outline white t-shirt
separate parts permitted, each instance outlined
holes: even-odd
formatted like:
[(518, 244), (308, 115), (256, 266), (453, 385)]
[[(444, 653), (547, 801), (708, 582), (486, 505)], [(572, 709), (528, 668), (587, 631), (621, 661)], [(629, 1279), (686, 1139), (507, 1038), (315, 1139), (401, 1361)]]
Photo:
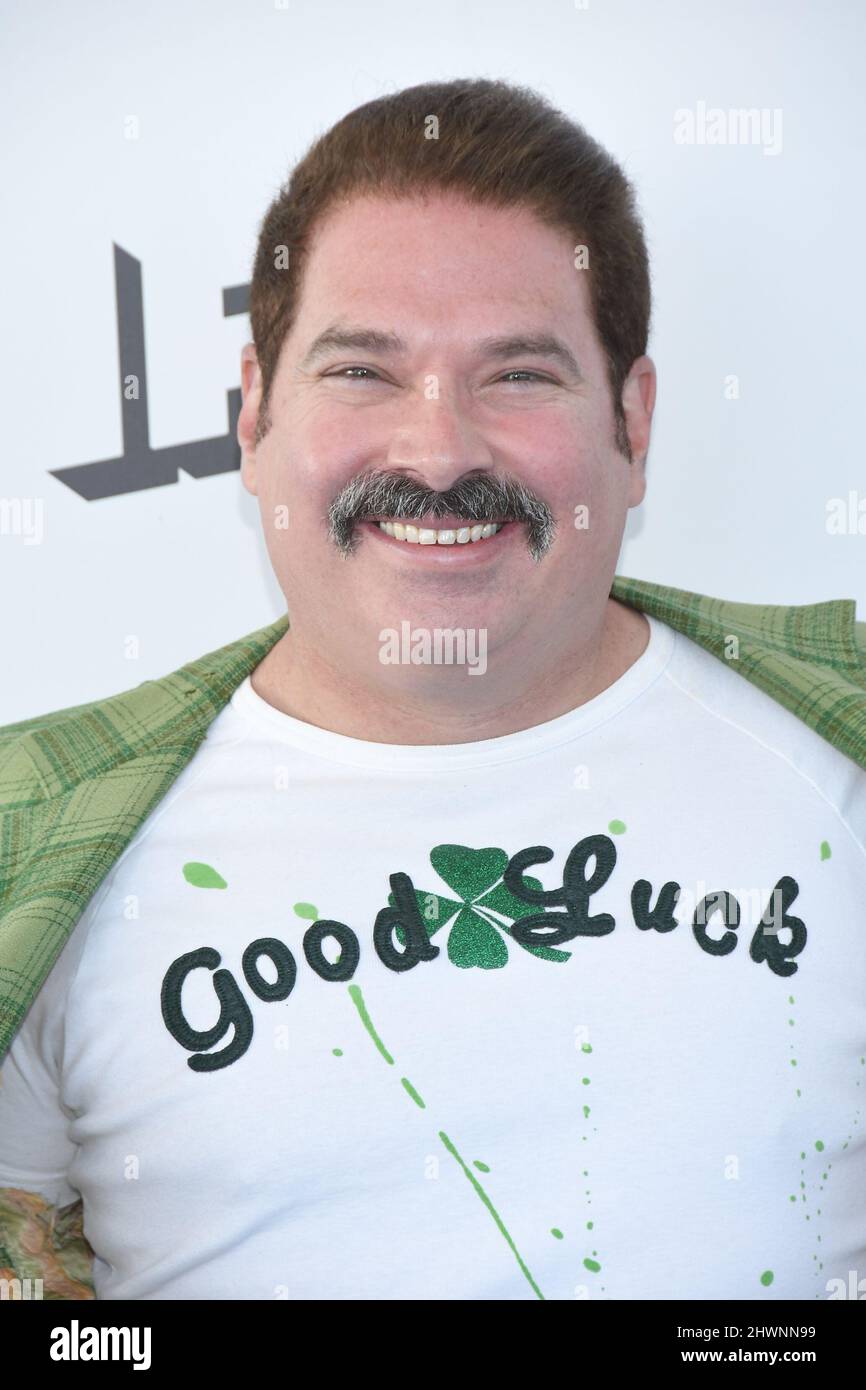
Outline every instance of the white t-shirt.
[(27, 1016), (3, 1065), (0, 1093), (0, 1185), (25, 1187), (63, 1205), (82, 1195), (99, 1299), (822, 1299), (866, 1269), (866, 773), (716, 657), (651, 617), (648, 648), (614, 685), (570, 713), (503, 737), (449, 746), (386, 746), (331, 733), (278, 712), (244, 682), (209, 728), (207, 739), (101, 884)]

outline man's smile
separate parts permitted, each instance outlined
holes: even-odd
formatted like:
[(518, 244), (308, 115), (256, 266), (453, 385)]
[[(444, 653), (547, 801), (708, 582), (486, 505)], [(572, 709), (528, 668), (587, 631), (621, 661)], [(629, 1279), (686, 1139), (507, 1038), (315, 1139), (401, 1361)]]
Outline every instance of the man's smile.
[(422, 522), (370, 519), (356, 523), (359, 535), (370, 539), (396, 556), (401, 552), (405, 563), (426, 564), (453, 566), (473, 566), (502, 555), (516, 542), (521, 542), (522, 526), (514, 522), (492, 523), (470, 523), (466, 520), (450, 525), (450, 518), (445, 518), (445, 525), (440, 518), (435, 526), (424, 526)]
[(387, 518), (372, 518), (385, 532), (398, 540), (414, 544), (441, 544), (445, 545), (474, 543), (492, 537), (504, 523), (501, 519), (494, 522), (476, 522), (447, 517), (439, 519)]

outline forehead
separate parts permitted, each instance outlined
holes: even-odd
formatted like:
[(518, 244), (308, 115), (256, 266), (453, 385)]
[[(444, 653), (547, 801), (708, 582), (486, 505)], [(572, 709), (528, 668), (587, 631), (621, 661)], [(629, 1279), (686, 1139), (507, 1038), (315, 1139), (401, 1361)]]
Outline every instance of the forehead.
[(331, 210), (315, 229), (304, 270), (295, 325), (300, 334), (320, 329), (324, 320), (346, 315), (388, 328), (398, 315), (405, 328), (446, 327), (476, 335), (528, 326), (555, 326), (577, 341), (591, 330), (586, 272), (575, 268), (574, 239), (565, 231), (548, 227), (527, 207), (505, 209), (476, 204), (454, 194), (434, 194), (421, 199), (356, 197)]

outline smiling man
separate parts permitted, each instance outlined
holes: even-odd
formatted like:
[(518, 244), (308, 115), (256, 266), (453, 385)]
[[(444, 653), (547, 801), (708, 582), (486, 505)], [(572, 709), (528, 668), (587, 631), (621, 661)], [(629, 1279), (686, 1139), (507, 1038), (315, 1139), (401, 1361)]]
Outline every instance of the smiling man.
[(288, 610), (279, 620), (134, 691), (0, 729), (0, 1043), (0, 1242), (10, 1278), (46, 1277), (54, 1296), (145, 1299), (825, 1299), (866, 1256), (866, 1148), (857, 1141), (866, 1072), (866, 943), (860, 921), (866, 878), (866, 632), (849, 599), (795, 608), (728, 602), (615, 574), (628, 509), (642, 503), (657, 378), (646, 349), (651, 299), (646, 251), (632, 191), (620, 168), (583, 130), (531, 92), (484, 80), (415, 87), (355, 109), (313, 145), (263, 220), (251, 288), (252, 343), (242, 352), (241, 481), (258, 500), (266, 545)]
[[(291, 604), (291, 627), (253, 676), (253, 688), (269, 703), (300, 719), (355, 737), (391, 743), (459, 743), (504, 735), (559, 716), (607, 688), (633, 664), (649, 642), (648, 619), (609, 596), (628, 508), (641, 502), (655, 386), (653, 363), (642, 353), (632, 362), (621, 393), (626, 449), (621, 451), (602, 343), (595, 328), (587, 272), (575, 266), (575, 234), (547, 226), (528, 208), (477, 205), (459, 191), (422, 198), (358, 196), (337, 206), (318, 227), (294, 317), (263, 402), (263, 378), (252, 344), (243, 354), (244, 404), (240, 422), (244, 484), (258, 495), (272, 565)], [(470, 681), (449, 666), (379, 663), (380, 633), (404, 623), (487, 634), (486, 680)], [(641, 340), (646, 335), (646, 269), (640, 265), (633, 313)]]

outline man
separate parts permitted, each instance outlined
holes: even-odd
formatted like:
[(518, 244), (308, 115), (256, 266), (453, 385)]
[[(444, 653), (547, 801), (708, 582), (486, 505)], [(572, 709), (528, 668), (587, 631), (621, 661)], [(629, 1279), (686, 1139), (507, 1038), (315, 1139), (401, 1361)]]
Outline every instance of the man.
[(531, 93), (489, 81), (414, 87), (353, 111), (315, 143), (262, 224), (250, 296), (254, 344), (243, 350), (242, 481), (259, 502), (266, 544), (287, 603), (287, 617), (136, 691), (5, 729), (4, 1061), (0, 1094), (0, 1165), (8, 1271), (26, 1278), (38, 1245), (62, 1295), (140, 1299), (816, 1299), (866, 1259), (862, 1125), (866, 1040), (862, 903), (866, 880), (866, 631), (849, 599), (791, 609), (727, 603), (615, 575), (627, 511), (642, 502), (657, 378), (646, 351), (650, 304), (646, 251), (630, 188), (620, 169), (583, 131)]

